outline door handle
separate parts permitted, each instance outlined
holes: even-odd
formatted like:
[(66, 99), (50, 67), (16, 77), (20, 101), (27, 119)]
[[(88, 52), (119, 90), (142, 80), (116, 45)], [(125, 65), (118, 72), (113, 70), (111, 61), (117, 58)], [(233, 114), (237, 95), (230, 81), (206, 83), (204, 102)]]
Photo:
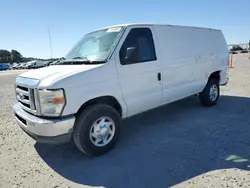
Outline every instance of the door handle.
[(158, 76), (158, 81), (161, 81), (161, 73), (158, 73), (157, 78)]

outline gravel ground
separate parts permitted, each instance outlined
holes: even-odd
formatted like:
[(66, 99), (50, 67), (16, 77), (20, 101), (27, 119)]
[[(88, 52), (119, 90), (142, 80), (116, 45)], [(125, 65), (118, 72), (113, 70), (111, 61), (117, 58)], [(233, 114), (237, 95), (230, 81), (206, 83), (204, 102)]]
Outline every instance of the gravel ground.
[(172, 187), (176, 188), (189, 187), (250, 187), (250, 146), (249, 142), (250, 122), (249, 116), (250, 96), (250, 62), (245, 55), (234, 55), (234, 68), (229, 70), (230, 80), (227, 86), (222, 87), (222, 96), (217, 106), (210, 108), (201, 107), (197, 97), (192, 97), (134, 117), (125, 121), (120, 141), (115, 149), (106, 155), (95, 158), (89, 158), (82, 154), (71, 144), (55, 146), (38, 144), (24, 133), (13, 121), (12, 106), (15, 102), (13, 82), (19, 71), (0, 72), (0, 187), (6, 188), (13, 187), (29, 187), (33, 188), (40, 187), (52, 188), (61, 187), (65, 188), (86, 187), (129, 188), (127, 187), (159, 188)]

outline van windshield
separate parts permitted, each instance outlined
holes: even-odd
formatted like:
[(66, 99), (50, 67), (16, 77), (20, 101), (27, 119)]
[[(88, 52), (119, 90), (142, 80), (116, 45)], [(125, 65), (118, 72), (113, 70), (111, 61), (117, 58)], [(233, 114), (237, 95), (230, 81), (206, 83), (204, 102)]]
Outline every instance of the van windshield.
[(87, 59), (94, 62), (95, 61), (106, 61), (110, 54), (114, 48), (123, 30), (123, 27), (115, 27), (111, 28), (100, 30), (86, 34), (70, 51), (65, 57), (65, 60), (71, 60), (76, 59), (80, 60), (81, 58), (83, 59)]

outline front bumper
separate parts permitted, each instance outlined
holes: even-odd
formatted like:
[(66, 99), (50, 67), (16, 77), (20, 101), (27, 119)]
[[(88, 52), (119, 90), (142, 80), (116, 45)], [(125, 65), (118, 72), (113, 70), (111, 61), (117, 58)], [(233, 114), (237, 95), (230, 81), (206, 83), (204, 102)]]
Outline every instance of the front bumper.
[(72, 133), (75, 120), (75, 117), (73, 116), (65, 118), (51, 119), (46, 119), (35, 116), (28, 113), (22, 109), (18, 103), (13, 106), (13, 108), (15, 115), (15, 119), (18, 125), (30, 136), (38, 142), (43, 143), (45, 143), (58, 144), (67, 142), (71, 140)]

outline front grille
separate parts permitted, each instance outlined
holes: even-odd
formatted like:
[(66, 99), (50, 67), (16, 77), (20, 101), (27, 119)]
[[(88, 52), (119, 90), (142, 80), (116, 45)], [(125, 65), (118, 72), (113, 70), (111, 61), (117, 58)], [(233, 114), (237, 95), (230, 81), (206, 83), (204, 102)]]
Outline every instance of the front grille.
[(21, 86), (17, 85), (17, 88), (22, 89), (20, 90), (28, 91), (28, 88)]
[(30, 109), (31, 108), (29, 104), (24, 103), (20, 101), (19, 101), (22, 105)]
[(16, 97), (20, 105), (24, 110), (34, 114), (36, 113), (35, 99), (34, 94), (34, 89), (26, 87), (20, 85), (16, 85)]

